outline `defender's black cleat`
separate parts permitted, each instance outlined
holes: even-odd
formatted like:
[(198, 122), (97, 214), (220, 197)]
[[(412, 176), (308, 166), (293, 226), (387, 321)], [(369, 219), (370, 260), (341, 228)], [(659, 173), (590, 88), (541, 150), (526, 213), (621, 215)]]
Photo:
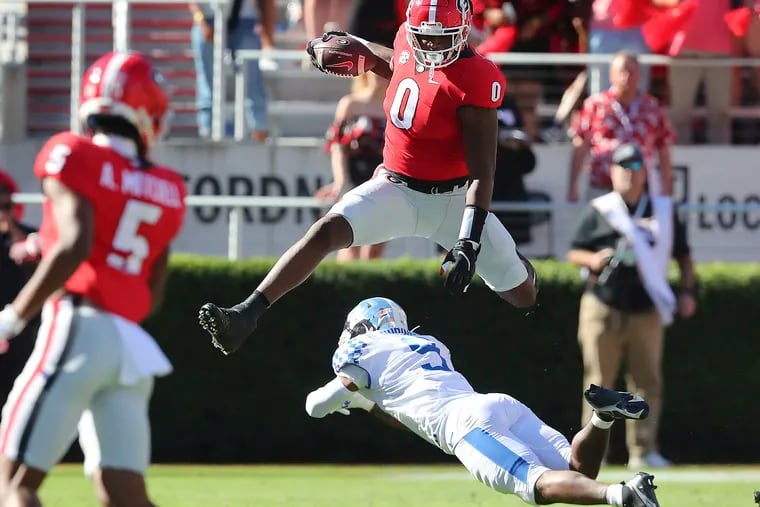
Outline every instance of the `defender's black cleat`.
[(251, 317), (234, 308), (221, 308), (211, 302), (202, 306), (199, 312), (199, 322), (202, 328), (210, 333), (213, 346), (221, 350), (226, 356), (237, 350), (253, 332), (256, 328), (257, 315)]
[(643, 472), (638, 472), (634, 478), (624, 483), (624, 499), (623, 503), (624, 507), (659, 507), (660, 505), (655, 494), (656, 487), (653, 482), (654, 476)]
[(594, 409), (599, 417), (606, 420), (623, 419), (643, 419), (647, 417), (649, 412), (649, 405), (642, 397), (628, 392), (615, 391), (591, 384), (589, 388), (583, 393), (586, 400)]

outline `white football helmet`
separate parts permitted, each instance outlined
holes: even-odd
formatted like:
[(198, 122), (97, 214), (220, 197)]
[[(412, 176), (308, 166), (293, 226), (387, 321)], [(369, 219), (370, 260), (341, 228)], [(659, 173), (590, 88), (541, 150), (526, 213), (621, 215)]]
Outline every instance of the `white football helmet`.
[[(408, 42), (412, 48), (416, 62), (421, 65), (428, 68), (443, 68), (456, 61), (467, 40), (470, 31), (472, 18), (472, 5), (471, 0), (411, 0), (407, 9), (405, 27)], [(432, 49), (424, 44), (420, 37), (446, 37), (450, 37), (445, 47)]]
[(395, 328), (408, 329), (406, 312), (396, 303), (388, 298), (374, 297), (363, 300), (350, 311), (344, 325), (344, 329), (339, 338), (339, 346), (354, 337), (375, 330)]

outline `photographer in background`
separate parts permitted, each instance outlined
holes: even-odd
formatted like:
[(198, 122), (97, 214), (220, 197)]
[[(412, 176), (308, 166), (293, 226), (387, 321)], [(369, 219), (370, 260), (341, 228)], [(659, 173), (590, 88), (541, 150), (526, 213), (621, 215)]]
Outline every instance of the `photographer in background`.
[[(657, 436), (662, 406), (663, 379), (661, 367), (665, 327), (671, 324), (675, 315), (685, 318), (691, 317), (696, 309), (697, 284), (684, 224), (675, 215), (672, 199), (668, 196), (650, 196), (646, 187), (646, 169), (642, 152), (635, 144), (623, 144), (613, 152), (610, 173), (613, 191), (592, 200), (584, 211), (567, 256), (568, 261), (588, 270), (586, 289), (580, 301), (578, 336), (584, 364), (584, 384), (592, 383), (614, 389), (624, 356), (627, 364), (626, 388), (641, 394), (651, 405), (648, 419), (629, 424), (626, 429), (630, 468), (657, 468), (669, 466), (670, 462), (659, 453)], [(677, 261), (681, 276), (680, 287), (675, 295), (668, 282), (667, 271), (671, 256)], [(584, 408), (583, 422), (591, 418), (591, 412)]]
[[(35, 229), (19, 222), (23, 214), (23, 206), (12, 202), (12, 194), (18, 191), (15, 181), (6, 173), (0, 170), (0, 310), (12, 302), (34, 270), (40, 251), (36, 237)], [(36, 325), (29, 325), (21, 336), (14, 339), (12, 344), (5, 342), (0, 347), (0, 404), (4, 403), (15, 379), (21, 371), (34, 345), (33, 337), (36, 332)]]

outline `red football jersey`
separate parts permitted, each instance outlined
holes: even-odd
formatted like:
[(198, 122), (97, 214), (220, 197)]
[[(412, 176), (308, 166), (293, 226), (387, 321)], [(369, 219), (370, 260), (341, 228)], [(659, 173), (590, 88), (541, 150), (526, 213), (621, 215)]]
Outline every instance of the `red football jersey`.
[(387, 120), (383, 163), (389, 170), (422, 180), (446, 180), (469, 175), (466, 163), (461, 125), (456, 110), (463, 105), (497, 109), (503, 100), (506, 83), (504, 75), (494, 63), (469, 49), (465, 48), (457, 61), (446, 67), (435, 70), (431, 83), (429, 69), (418, 66), (406, 38), (406, 30), (403, 25), (397, 33), (394, 45), (393, 72), (384, 103)]
[[(34, 169), (37, 178), (56, 178), (88, 201), (93, 209), (95, 219), (93, 245), (89, 256), (66, 282), (65, 287), (70, 292), (84, 296), (102, 309), (138, 323), (148, 315), (153, 300), (149, 286), (153, 263), (179, 232), (184, 219), (186, 190), (182, 175), (168, 168), (155, 165), (147, 169), (139, 169), (132, 160), (123, 156), (111, 148), (97, 145), (87, 138), (66, 132), (54, 136), (46, 143), (36, 158)], [(42, 244), (43, 256), (59, 236), (50, 201), (43, 203), (43, 217), (39, 233)]]

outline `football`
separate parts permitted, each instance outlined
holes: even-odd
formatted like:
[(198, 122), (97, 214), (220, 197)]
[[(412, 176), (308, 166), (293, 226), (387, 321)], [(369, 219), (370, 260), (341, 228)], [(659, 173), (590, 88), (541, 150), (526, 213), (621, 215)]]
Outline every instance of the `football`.
[(310, 43), (316, 63), (324, 72), (343, 77), (355, 77), (373, 69), (377, 62), (377, 58), (367, 46), (359, 40), (349, 34), (344, 35), (326, 34), (325, 36), (315, 39)]

